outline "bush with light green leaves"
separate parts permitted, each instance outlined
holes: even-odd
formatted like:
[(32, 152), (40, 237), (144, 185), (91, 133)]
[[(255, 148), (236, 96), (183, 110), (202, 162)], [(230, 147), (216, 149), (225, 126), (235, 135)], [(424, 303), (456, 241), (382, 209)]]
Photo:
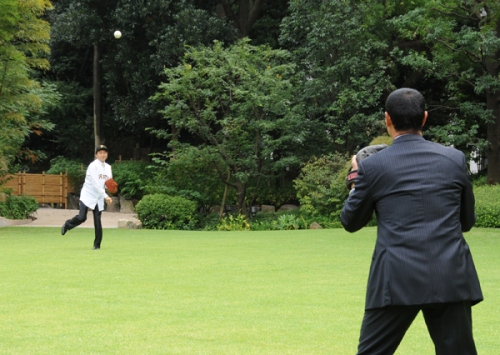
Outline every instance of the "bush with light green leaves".
[(154, 194), (144, 196), (135, 208), (138, 218), (142, 223), (144, 228), (151, 229), (176, 230), (194, 230), (197, 222), (197, 206), (195, 202), (186, 199), (178, 196), (172, 196), (164, 194)]
[(0, 216), (4, 217), (8, 219), (18, 220), (23, 219), (28, 219), (33, 213), (37, 211), (38, 207), (38, 203), (34, 197), (25, 195), (18, 196), (12, 195), (10, 190), (6, 189), (3, 189), (3, 194), (5, 194), (5, 201), (0, 203)]
[(500, 228), (500, 185), (484, 185), (482, 186), (478, 186), (474, 188), (474, 192), (476, 201), (475, 209), (476, 215), (476, 220), (475, 227)]
[(338, 216), (348, 194), (345, 184), (345, 178), (349, 164), (349, 160), (346, 156), (338, 154), (330, 154), (318, 158), (314, 157), (302, 167), (301, 172), (298, 178), (294, 180), (294, 185), (297, 192), (297, 197), (301, 206), (301, 210), (312, 215), (321, 216)]

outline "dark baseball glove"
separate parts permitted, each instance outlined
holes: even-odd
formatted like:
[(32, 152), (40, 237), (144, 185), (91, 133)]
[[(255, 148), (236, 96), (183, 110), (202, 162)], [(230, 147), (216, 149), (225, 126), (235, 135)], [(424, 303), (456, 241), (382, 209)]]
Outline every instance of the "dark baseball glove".
[(107, 180), (106, 179), (105, 184), (106, 188), (110, 194), (116, 194), (118, 191), (118, 185), (116, 182), (113, 178), (111, 178)]
[(360, 150), (356, 155), (356, 159), (358, 163), (370, 156), (378, 152), (387, 147), (387, 145), (385, 144), (380, 144), (376, 145), (368, 146)]
[[(387, 145), (385, 144), (377, 144), (379, 145), (368, 146), (360, 150), (356, 155), (356, 160), (358, 164), (363, 160), (387, 147)], [(355, 180), (358, 174), (358, 170), (353, 170), (351, 166), (347, 175), (346, 180), (346, 185), (349, 191), (351, 189), (351, 185)]]

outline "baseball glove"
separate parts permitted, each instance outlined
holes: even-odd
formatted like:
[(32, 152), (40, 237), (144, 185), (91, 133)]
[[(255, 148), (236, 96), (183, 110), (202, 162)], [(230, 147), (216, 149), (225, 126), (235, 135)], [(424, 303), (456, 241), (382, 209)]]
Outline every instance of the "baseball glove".
[[(370, 156), (378, 152), (387, 147), (387, 145), (385, 144), (377, 144), (379, 145), (368, 146), (360, 150), (356, 155), (356, 159), (358, 163)], [(358, 174), (358, 170), (352, 170), (352, 167), (351, 167), (346, 178), (346, 185), (349, 191), (351, 189), (351, 185), (355, 180)]]
[(376, 145), (368, 146), (360, 150), (356, 155), (356, 159), (358, 163), (370, 156), (378, 152), (387, 147), (387, 145), (385, 144), (380, 144)]
[(116, 194), (118, 191), (118, 185), (114, 179), (112, 178), (111, 178), (105, 181), (106, 190), (107, 189), (109, 193), (114, 194)]

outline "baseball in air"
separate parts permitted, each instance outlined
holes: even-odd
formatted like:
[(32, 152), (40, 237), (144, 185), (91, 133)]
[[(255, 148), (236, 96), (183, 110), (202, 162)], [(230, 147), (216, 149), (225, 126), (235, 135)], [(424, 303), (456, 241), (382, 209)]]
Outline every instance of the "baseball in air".
[(117, 31), (114, 32), (114, 37), (117, 39), (121, 38), (122, 34), (121, 32), (117, 30)]

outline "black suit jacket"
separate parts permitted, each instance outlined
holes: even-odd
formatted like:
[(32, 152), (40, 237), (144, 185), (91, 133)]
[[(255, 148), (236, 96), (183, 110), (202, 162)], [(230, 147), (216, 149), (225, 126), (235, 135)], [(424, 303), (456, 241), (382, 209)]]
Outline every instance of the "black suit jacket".
[(480, 302), (483, 298), (478, 278), (469, 248), (461, 231), (469, 231), (475, 223), (473, 190), (467, 174), (465, 155), (458, 150), (428, 141), (416, 134), (408, 134), (395, 139), (392, 145), (362, 161), (359, 165), (355, 187), (346, 201), (341, 214), (341, 221), (347, 231), (353, 232), (359, 230), (370, 221), (375, 210), (378, 226), (376, 244), (372, 260), (367, 288), (366, 309), (378, 308), (390, 305), (415, 305), (463, 301), (470, 300), (473, 304)]

